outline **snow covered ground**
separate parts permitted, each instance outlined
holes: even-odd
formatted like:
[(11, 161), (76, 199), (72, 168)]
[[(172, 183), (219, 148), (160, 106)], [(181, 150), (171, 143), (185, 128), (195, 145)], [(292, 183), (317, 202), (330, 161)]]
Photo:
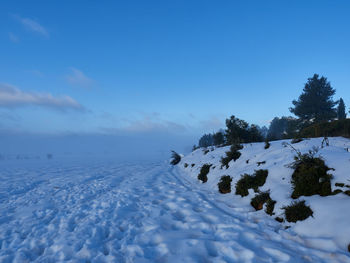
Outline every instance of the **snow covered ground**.
[[(60, 262), (64, 261), (79, 262), (350, 262), (350, 254), (346, 251), (345, 246), (337, 243), (343, 235), (335, 240), (323, 233), (322, 229), (316, 233), (308, 233), (300, 222), (288, 229), (261, 211), (255, 213), (249, 204), (250, 198), (242, 198), (233, 194), (219, 194), (216, 186), (219, 173), (210, 172), (208, 184), (202, 184), (195, 178), (201, 162), (213, 161), (226, 149), (221, 148), (204, 155), (199, 151), (189, 155), (176, 167), (169, 166), (167, 162), (141, 164), (102, 162), (71, 163), (54, 160), (2, 161), (0, 167), (0, 262)], [(277, 142), (268, 150), (274, 157), (273, 162), (284, 162), (288, 152), (272, 154), (277, 148)], [(333, 206), (337, 203), (349, 204), (350, 196), (345, 201), (338, 195), (326, 199), (325, 206)], [(343, 153), (339, 144), (336, 149), (329, 149), (324, 151), (335, 151), (334, 160), (330, 161), (330, 167), (336, 166)], [(344, 179), (342, 174), (349, 170), (347, 165), (334, 171), (335, 176)], [(196, 166), (187, 170), (182, 168), (185, 161), (196, 162)], [(350, 239), (349, 228), (341, 229)], [(237, 178), (242, 170), (232, 171)], [(339, 221), (339, 226), (344, 227), (348, 221), (344, 222)], [(253, 157), (260, 161), (265, 155)], [(249, 152), (243, 149), (241, 158)], [(273, 167), (273, 163), (267, 162), (266, 166)], [(311, 200), (314, 196), (306, 199), (313, 206)], [(230, 168), (221, 172), (230, 173)], [(289, 177), (291, 172), (283, 170)], [(338, 205), (335, 209), (346, 209)], [(317, 207), (313, 207), (317, 218)], [(306, 231), (302, 236), (299, 231)], [(269, 187), (274, 185), (267, 181)], [(344, 219), (338, 215), (338, 220)]]

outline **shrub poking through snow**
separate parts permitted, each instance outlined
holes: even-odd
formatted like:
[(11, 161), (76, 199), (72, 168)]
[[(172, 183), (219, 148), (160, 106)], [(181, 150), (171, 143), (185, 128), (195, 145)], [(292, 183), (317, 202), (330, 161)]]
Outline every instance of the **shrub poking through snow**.
[(275, 214), (273, 213), (276, 202), (277, 201), (273, 200), (271, 198), (267, 200), (266, 205), (265, 212), (271, 216)]
[(300, 142), (304, 140), (301, 138), (293, 138), (291, 141), (292, 144), (295, 144)]
[(211, 165), (212, 164), (204, 164), (201, 168), (200, 173), (199, 173), (197, 178), (203, 182), (203, 183), (207, 182), (208, 178), (207, 177), (207, 173), (208, 175)]
[(192, 162), (191, 167), (194, 167), (196, 165), (193, 163)]
[(281, 208), (285, 210), (285, 217), (288, 222), (295, 222), (304, 220), (313, 215), (313, 212), (309, 206), (305, 205), (305, 200), (301, 201), (295, 202), (294, 201), (291, 205), (284, 207)]
[(254, 189), (255, 192), (258, 192), (259, 187), (264, 185), (267, 177), (268, 175), (268, 170), (256, 170), (254, 174), (252, 175), (246, 174), (242, 175), (241, 179), (236, 183), (236, 193), (237, 195), (241, 195), (243, 197), (248, 195), (249, 194), (248, 189)]
[(327, 196), (332, 194), (331, 186), (331, 182), (332, 175), (327, 173), (331, 169), (325, 165), (324, 160), (320, 158), (316, 158), (315, 155), (316, 151), (309, 151), (309, 153), (303, 154), (299, 154), (293, 158), (296, 160), (290, 165), (288, 167), (295, 169), (292, 175), (292, 181), (293, 189), (292, 198), (296, 199), (301, 196), (309, 196), (314, 195)]
[(230, 176), (226, 175), (222, 176), (219, 183), (218, 184), (219, 192), (223, 194), (230, 193), (231, 191), (231, 186), (232, 178)]
[(343, 183), (335, 183), (335, 186), (338, 187), (343, 187), (346, 185)]
[(264, 204), (270, 199), (270, 197), (269, 192), (262, 192), (258, 194), (253, 198), (252, 199), (250, 204), (254, 207), (257, 211), (262, 209)]
[(243, 149), (243, 146), (239, 144), (234, 144), (230, 147), (230, 151), (226, 152), (226, 157), (222, 157), (221, 159), (222, 167), (226, 166), (224, 167), (228, 168), (229, 167), (228, 163), (232, 160), (236, 161), (241, 156), (241, 152), (240, 154), (239, 150)]
[(348, 191), (344, 191), (344, 195), (345, 194), (349, 196), (350, 196), (350, 190), (346, 190)]
[(281, 223), (284, 222), (284, 219), (280, 217), (276, 217), (275, 220)]
[(265, 212), (271, 216), (274, 214), (273, 212), (276, 201), (272, 200), (270, 197), (269, 191), (265, 192), (262, 192), (258, 194), (251, 200), (251, 204), (257, 211), (262, 209), (265, 203), (266, 203), (266, 205)]
[(270, 146), (270, 145), (269, 141), (265, 141), (265, 144), (264, 149), (268, 149)]
[(177, 153), (174, 151), (172, 151), (171, 159), (172, 157), (172, 159), (170, 163), (173, 165), (177, 165), (181, 160), (181, 156)]
[(205, 156), (210, 150), (208, 149), (204, 149), (203, 152)]
[(337, 189), (333, 191), (332, 194), (332, 195), (336, 195), (343, 192), (342, 190), (338, 189)]
[(262, 162), (257, 162), (257, 166), (261, 166), (260, 165), (266, 164), (266, 161), (260, 161)]
[(188, 167), (188, 163), (185, 163), (184, 166), (184, 168), (187, 168)]

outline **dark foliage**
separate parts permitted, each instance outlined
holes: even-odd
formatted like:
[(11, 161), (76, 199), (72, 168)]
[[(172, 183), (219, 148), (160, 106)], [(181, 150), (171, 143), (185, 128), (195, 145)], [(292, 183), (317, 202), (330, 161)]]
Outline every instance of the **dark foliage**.
[(272, 198), (269, 198), (266, 203), (266, 207), (265, 212), (271, 216), (274, 214), (275, 213), (273, 213), (276, 202), (277, 201), (270, 199)]
[(267, 138), (269, 140), (273, 140), (288, 139), (293, 137), (296, 136), (300, 128), (300, 122), (296, 119), (292, 117), (286, 117), (284, 116), (280, 118), (276, 117), (272, 120), (268, 131)]
[(346, 119), (345, 103), (344, 102), (342, 98), (340, 98), (337, 110), (337, 116), (338, 120), (342, 120)]
[(172, 151), (172, 155), (171, 156), (172, 160), (171, 160), (170, 164), (175, 165), (177, 165), (181, 160), (181, 156), (177, 153), (174, 151)]
[(230, 176), (226, 175), (222, 176), (219, 183), (218, 184), (219, 192), (223, 194), (230, 193), (231, 191), (231, 186), (232, 178)]
[(295, 144), (303, 141), (303, 139), (301, 138), (293, 138), (291, 141), (292, 144)]
[(265, 143), (264, 149), (268, 149), (270, 146), (270, 144), (268, 140), (266, 140)]
[(184, 166), (184, 168), (187, 168), (188, 167), (188, 163), (185, 163)]
[(207, 182), (208, 178), (207, 179), (207, 174), (208, 174), (210, 170), (211, 164), (204, 164), (201, 168), (200, 172), (197, 177), (200, 180), (204, 183)]
[(224, 133), (220, 131), (213, 134), (213, 144), (216, 146), (222, 145), (226, 142), (225, 141)]
[(232, 160), (236, 161), (241, 156), (241, 152), (240, 154), (239, 150), (243, 149), (243, 146), (239, 144), (235, 144), (230, 147), (230, 151), (226, 152), (226, 157), (222, 157), (221, 159), (222, 167), (226, 166), (224, 167), (228, 168), (229, 167), (228, 163)]
[(205, 147), (212, 146), (213, 144), (213, 138), (212, 134), (205, 134), (200, 138), (198, 143), (199, 147)]
[(294, 107), (290, 108), (290, 111), (300, 118), (301, 121), (311, 123), (316, 123), (322, 121), (326, 121), (334, 119), (337, 115), (334, 107), (338, 103), (332, 100), (332, 98), (335, 93), (335, 89), (332, 88), (330, 84), (325, 77), (314, 74), (314, 75), (311, 79), (310, 77), (305, 85), (302, 93), (297, 100), (293, 100)]
[(266, 164), (266, 161), (260, 161), (262, 162), (257, 162), (257, 166), (261, 166), (260, 165)]
[(343, 183), (335, 183), (335, 186), (338, 187), (343, 187), (346, 185)]
[(280, 217), (276, 217), (275, 220), (281, 223), (284, 222), (284, 219)]
[(348, 191), (344, 191), (344, 195), (345, 194), (349, 196), (350, 196), (350, 190), (346, 190)]
[(326, 136), (331, 137), (340, 136), (350, 138), (350, 119), (346, 119), (344, 120), (337, 120), (330, 122), (324, 122), (317, 124), (315, 124), (304, 129), (300, 132), (300, 136), (308, 138), (315, 137), (324, 137)]
[(326, 173), (331, 169), (325, 165), (324, 161), (320, 158), (316, 158), (315, 155), (316, 151), (310, 151), (309, 153), (303, 154), (299, 154), (294, 158), (295, 160), (289, 167), (294, 169), (292, 176), (292, 181), (293, 189), (292, 198), (296, 199), (301, 196), (306, 196), (317, 195), (326, 196), (332, 194), (331, 185), (331, 181), (332, 175)]
[(241, 195), (243, 197), (248, 195), (249, 194), (248, 189), (254, 189), (255, 192), (258, 192), (259, 187), (264, 185), (266, 181), (266, 179), (268, 175), (268, 170), (256, 170), (254, 174), (252, 175), (246, 174), (242, 175), (241, 179), (236, 183), (236, 193), (237, 195)]
[(304, 201), (293, 202), (291, 205), (284, 207), (281, 208), (285, 210), (285, 216), (287, 221), (290, 222), (295, 222), (304, 220), (313, 215), (313, 212), (310, 207), (305, 205), (305, 201), (303, 200)]
[(226, 137), (226, 143), (229, 144), (246, 143), (255, 142), (259, 142), (263, 140), (263, 136), (261, 134), (257, 125), (250, 125), (245, 121), (235, 117), (236, 116), (231, 116), (230, 119), (226, 119), (226, 129), (225, 133)]
[(262, 192), (258, 194), (253, 198), (252, 199), (250, 204), (256, 209), (254, 210), (260, 210), (264, 207), (263, 206), (270, 198), (269, 192)]
[(333, 191), (332, 194), (332, 195), (336, 195), (343, 192), (342, 190), (338, 189), (337, 189)]
[(191, 167), (194, 167), (196, 165), (193, 163), (192, 162)]
[(204, 149), (203, 152), (205, 156), (210, 150), (208, 149)]

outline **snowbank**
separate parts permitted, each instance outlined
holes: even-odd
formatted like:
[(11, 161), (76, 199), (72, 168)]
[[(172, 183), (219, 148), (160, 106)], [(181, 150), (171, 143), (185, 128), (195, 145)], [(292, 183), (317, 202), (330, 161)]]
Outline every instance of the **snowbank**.
[[(284, 217), (284, 211), (281, 207), (289, 205), (295, 200), (291, 198), (292, 189), (291, 178), (293, 170), (287, 166), (294, 161), (295, 151), (285, 143), (291, 144), (290, 140), (270, 142), (270, 146), (267, 150), (264, 143), (243, 144), (244, 148), (240, 151), (242, 155), (238, 160), (229, 162), (229, 168), (221, 167), (221, 157), (225, 157), (225, 152), (229, 151), (229, 147), (213, 148), (206, 154), (203, 149), (198, 149), (183, 158), (178, 166), (190, 177), (205, 189), (218, 192), (218, 183), (222, 175), (228, 175), (232, 177), (232, 193), (223, 195), (221, 199), (226, 203), (230, 203), (233, 209), (243, 213), (254, 214), (252, 218), (259, 218), (259, 220), (267, 220), (279, 217)], [(343, 193), (324, 197), (317, 195), (307, 197), (302, 196), (296, 200), (306, 200), (306, 204), (310, 206), (313, 211), (313, 217), (294, 223), (284, 222), (280, 224), (286, 228), (290, 227), (289, 231), (298, 235), (307, 247), (317, 248), (332, 252), (339, 250), (347, 251), (350, 243), (350, 228), (349, 224), (350, 212), (350, 196)], [(343, 191), (350, 190), (350, 154), (348, 150), (350, 146), (350, 140), (341, 137), (329, 138), (329, 146), (321, 148), (323, 138), (308, 139), (291, 145), (302, 153), (306, 153), (314, 147), (320, 147), (317, 155), (323, 158), (327, 166), (334, 169), (328, 172), (334, 176), (331, 181), (332, 191), (339, 189)], [(270, 198), (277, 201), (274, 211), (275, 215), (271, 217), (262, 210), (256, 211), (249, 203), (256, 193), (250, 188), (248, 196), (244, 197), (235, 194), (235, 186), (243, 173), (252, 174), (259, 169), (267, 169), (269, 173), (265, 184), (258, 189), (262, 191), (270, 191)], [(204, 184), (196, 178), (203, 164), (212, 164), (208, 177), (208, 181)], [(335, 186), (336, 183), (344, 183), (343, 187)]]

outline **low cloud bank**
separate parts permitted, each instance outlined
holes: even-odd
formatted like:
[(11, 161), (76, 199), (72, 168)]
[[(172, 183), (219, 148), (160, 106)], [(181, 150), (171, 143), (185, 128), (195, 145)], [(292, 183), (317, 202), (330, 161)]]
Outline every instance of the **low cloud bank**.
[(87, 134), (49, 135), (2, 133), (0, 141), (1, 146), (0, 154), (3, 156), (11, 156), (13, 160), (17, 155), (33, 157), (38, 156), (44, 157), (49, 153), (54, 156), (74, 159), (78, 158), (95, 159), (102, 159), (120, 161), (129, 161), (133, 162), (144, 161), (157, 161), (169, 159), (171, 150), (175, 150), (183, 153), (191, 151), (191, 146), (195, 143), (196, 136), (182, 135), (172, 135), (164, 133), (127, 133), (115, 135)]

